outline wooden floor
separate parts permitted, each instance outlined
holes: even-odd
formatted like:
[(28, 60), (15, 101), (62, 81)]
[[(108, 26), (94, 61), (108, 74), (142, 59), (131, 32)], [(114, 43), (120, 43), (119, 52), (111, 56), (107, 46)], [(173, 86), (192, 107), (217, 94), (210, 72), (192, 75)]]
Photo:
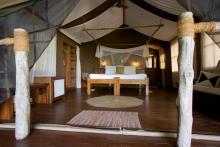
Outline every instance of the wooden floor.
[[(63, 99), (58, 101), (51, 105), (42, 104), (38, 104), (32, 105), (32, 109), (31, 118), (32, 123), (41, 123), (60, 124), (64, 124), (68, 121), (74, 116), (83, 110), (105, 110), (128, 111), (135, 111), (139, 113), (139, 116), (142, 127), (145, 130), (176, 132), (178, 119), (177, 110), (175, 103), (176, 98), (177, 94), (176, 90), (154, 89), (149, 89), (152, 91), (147, 98), (143, 93), (140, 94), (137, 88), (122, 88), (121, 95), (133, 96), (144, 100), (144, 104), (141, 106), (132, 108), (124, 109), (111, 109), (97, 108), (90, 106), (86, 104), (86, 99), (97, 96), (112, 94), (113, 89), (103, 88), (97, 88), (95, 92), (92, 92), (92, 96), (88, 96), (85, 89), (76, 89), (69, 91)], [(196, 94), (194, 103), (193, 116), (193, 133), (210, 134), (220, 135), (220, 112), (219, 108), (220, 100), (217, 99), (220, 97), (213, 97), (209, 95), (204, 95)]]
[[(100, 134), (78, 133), (63, 132), (51, 131), (33, 130), (29, 137), (21, 141), (16, 141), (13, 136), (14, 136), (14, 131), (12, 130), (0, 130), (0, 146), (3, 147), (174, 147), (176, 143), (175, 144), (176, 140), (173, 138), (162, 138), (148, 137), (132, 136), (116, 135)], [(220, 142), (208, 141), (196, 140), (192, 140), (192, 147), (215, 147), (220, 146)]]

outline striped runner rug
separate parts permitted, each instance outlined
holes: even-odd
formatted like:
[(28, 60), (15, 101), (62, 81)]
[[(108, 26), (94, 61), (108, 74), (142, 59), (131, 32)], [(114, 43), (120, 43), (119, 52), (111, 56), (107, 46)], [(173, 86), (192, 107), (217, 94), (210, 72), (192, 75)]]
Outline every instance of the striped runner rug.
[(106, 128), (118, 128), (137, 129), (141, 129), (140, 121), (139, 120), (138, 113), (136, 112), (130, 112), (112, 111), (98, 111), (88, 110), (84, 110), (78, 114), (69, 121), (68, 120), (67, 124), (77, 126), (89, 127)]

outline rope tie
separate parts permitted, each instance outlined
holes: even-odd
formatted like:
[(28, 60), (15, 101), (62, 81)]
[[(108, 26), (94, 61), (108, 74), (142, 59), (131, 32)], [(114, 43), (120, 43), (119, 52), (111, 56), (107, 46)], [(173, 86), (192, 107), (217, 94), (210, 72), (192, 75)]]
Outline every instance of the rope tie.
[(29, 44), (28, 33), (23, 31), (15, 31), (14, 34), (14, 50), (17, 51), (29, 51)]
[(178, 38), (181, 38), (187, 36), (192, 36), (194, 37), (195, 30), (194, 29), (194, 21), (192, 17), (182, 17), (182, 19), (180, 19), (177, 23), (177, 34)]
[(203, 22), (195, 24), (195, 32), (215, 32), (216, 30), (216, 24), (213, 20), (212, 22)]
[(216, 30), (216, 22), (203, 22), (194, 24), (194, 22), (193, 17), (182, 17), (177, 23), (177, 34), (178, 38), (181, 38), (187, 36), (193, 36), (193, 38), (195, 33), (206, 32), (215, 32)]

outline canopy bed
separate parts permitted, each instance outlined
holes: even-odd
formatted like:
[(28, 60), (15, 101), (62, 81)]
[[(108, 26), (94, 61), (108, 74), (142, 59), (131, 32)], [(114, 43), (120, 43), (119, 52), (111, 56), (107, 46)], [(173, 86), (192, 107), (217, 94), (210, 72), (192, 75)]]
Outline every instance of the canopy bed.
[[(139, 86), (140, 88), (142, 84), (143, 85), (145, 85), (145, 91), (147, 96), (149, 92), (149, 78), (147, 78), (146, 75), (146, 74), (127, 75), (121, 75), (117, 74), (113, 75), (98, 74), (90, 74), (90, 76), (87, 80), (87, 93), (90, 94), (91, 94), (91, 90), (92, 84), (114, 84), (114, 95), (119, 96), (120, 94), (120, 85), (123, 84), (132, 84), (141, 85)], [(139, 77), (146, 77), (146, 78), (140, 78), (139, 80)], [(98, 78), (95, 78), (96, 77)], [(138, 79), (135, 79), (136, 78)]]
[[(96, 51), (96, 57), (100, 59), (100, 66), (104, 66), (105, 68), (105, 73), (103, 74), (90, 74), (87, 80), (87, 93), (91, 95), (91, 88), (93, 84), (113, 84), (114, 86), (114, 95), (120, 95), (120, 85), (123, 84), (132, 84), (139, 85), (139, 88), (141, 88), (141, 85), (145, 85), (145, 89), (146, 95), (148, 95), (149, 83), (149, 79), (145, 73), (136, 73), (136, 67), (138, 67), (141, 62), (144, 67), (146, 65), (145, 60), (145, 59), (149, 54), (149, 49), (144, 45), (132, 48), (126, 49), (118, 49), (106, 47), (107, 46), (98, 45)], [(140, 60), (140, 62), (134, 61), (132, 60)], [(112, 66), (107, 66), (110, 65)]]

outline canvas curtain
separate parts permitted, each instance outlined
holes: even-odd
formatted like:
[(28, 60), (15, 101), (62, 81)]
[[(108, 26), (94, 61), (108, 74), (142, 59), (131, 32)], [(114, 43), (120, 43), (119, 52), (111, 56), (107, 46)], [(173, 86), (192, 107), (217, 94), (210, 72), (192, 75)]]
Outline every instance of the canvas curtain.
[(81, 88), (81, 70), (80, 55), (80, 50), (79, 46), (77, 46), (76, 51), (76, 56), (77, 60), (76, 65), (76, 88)]

